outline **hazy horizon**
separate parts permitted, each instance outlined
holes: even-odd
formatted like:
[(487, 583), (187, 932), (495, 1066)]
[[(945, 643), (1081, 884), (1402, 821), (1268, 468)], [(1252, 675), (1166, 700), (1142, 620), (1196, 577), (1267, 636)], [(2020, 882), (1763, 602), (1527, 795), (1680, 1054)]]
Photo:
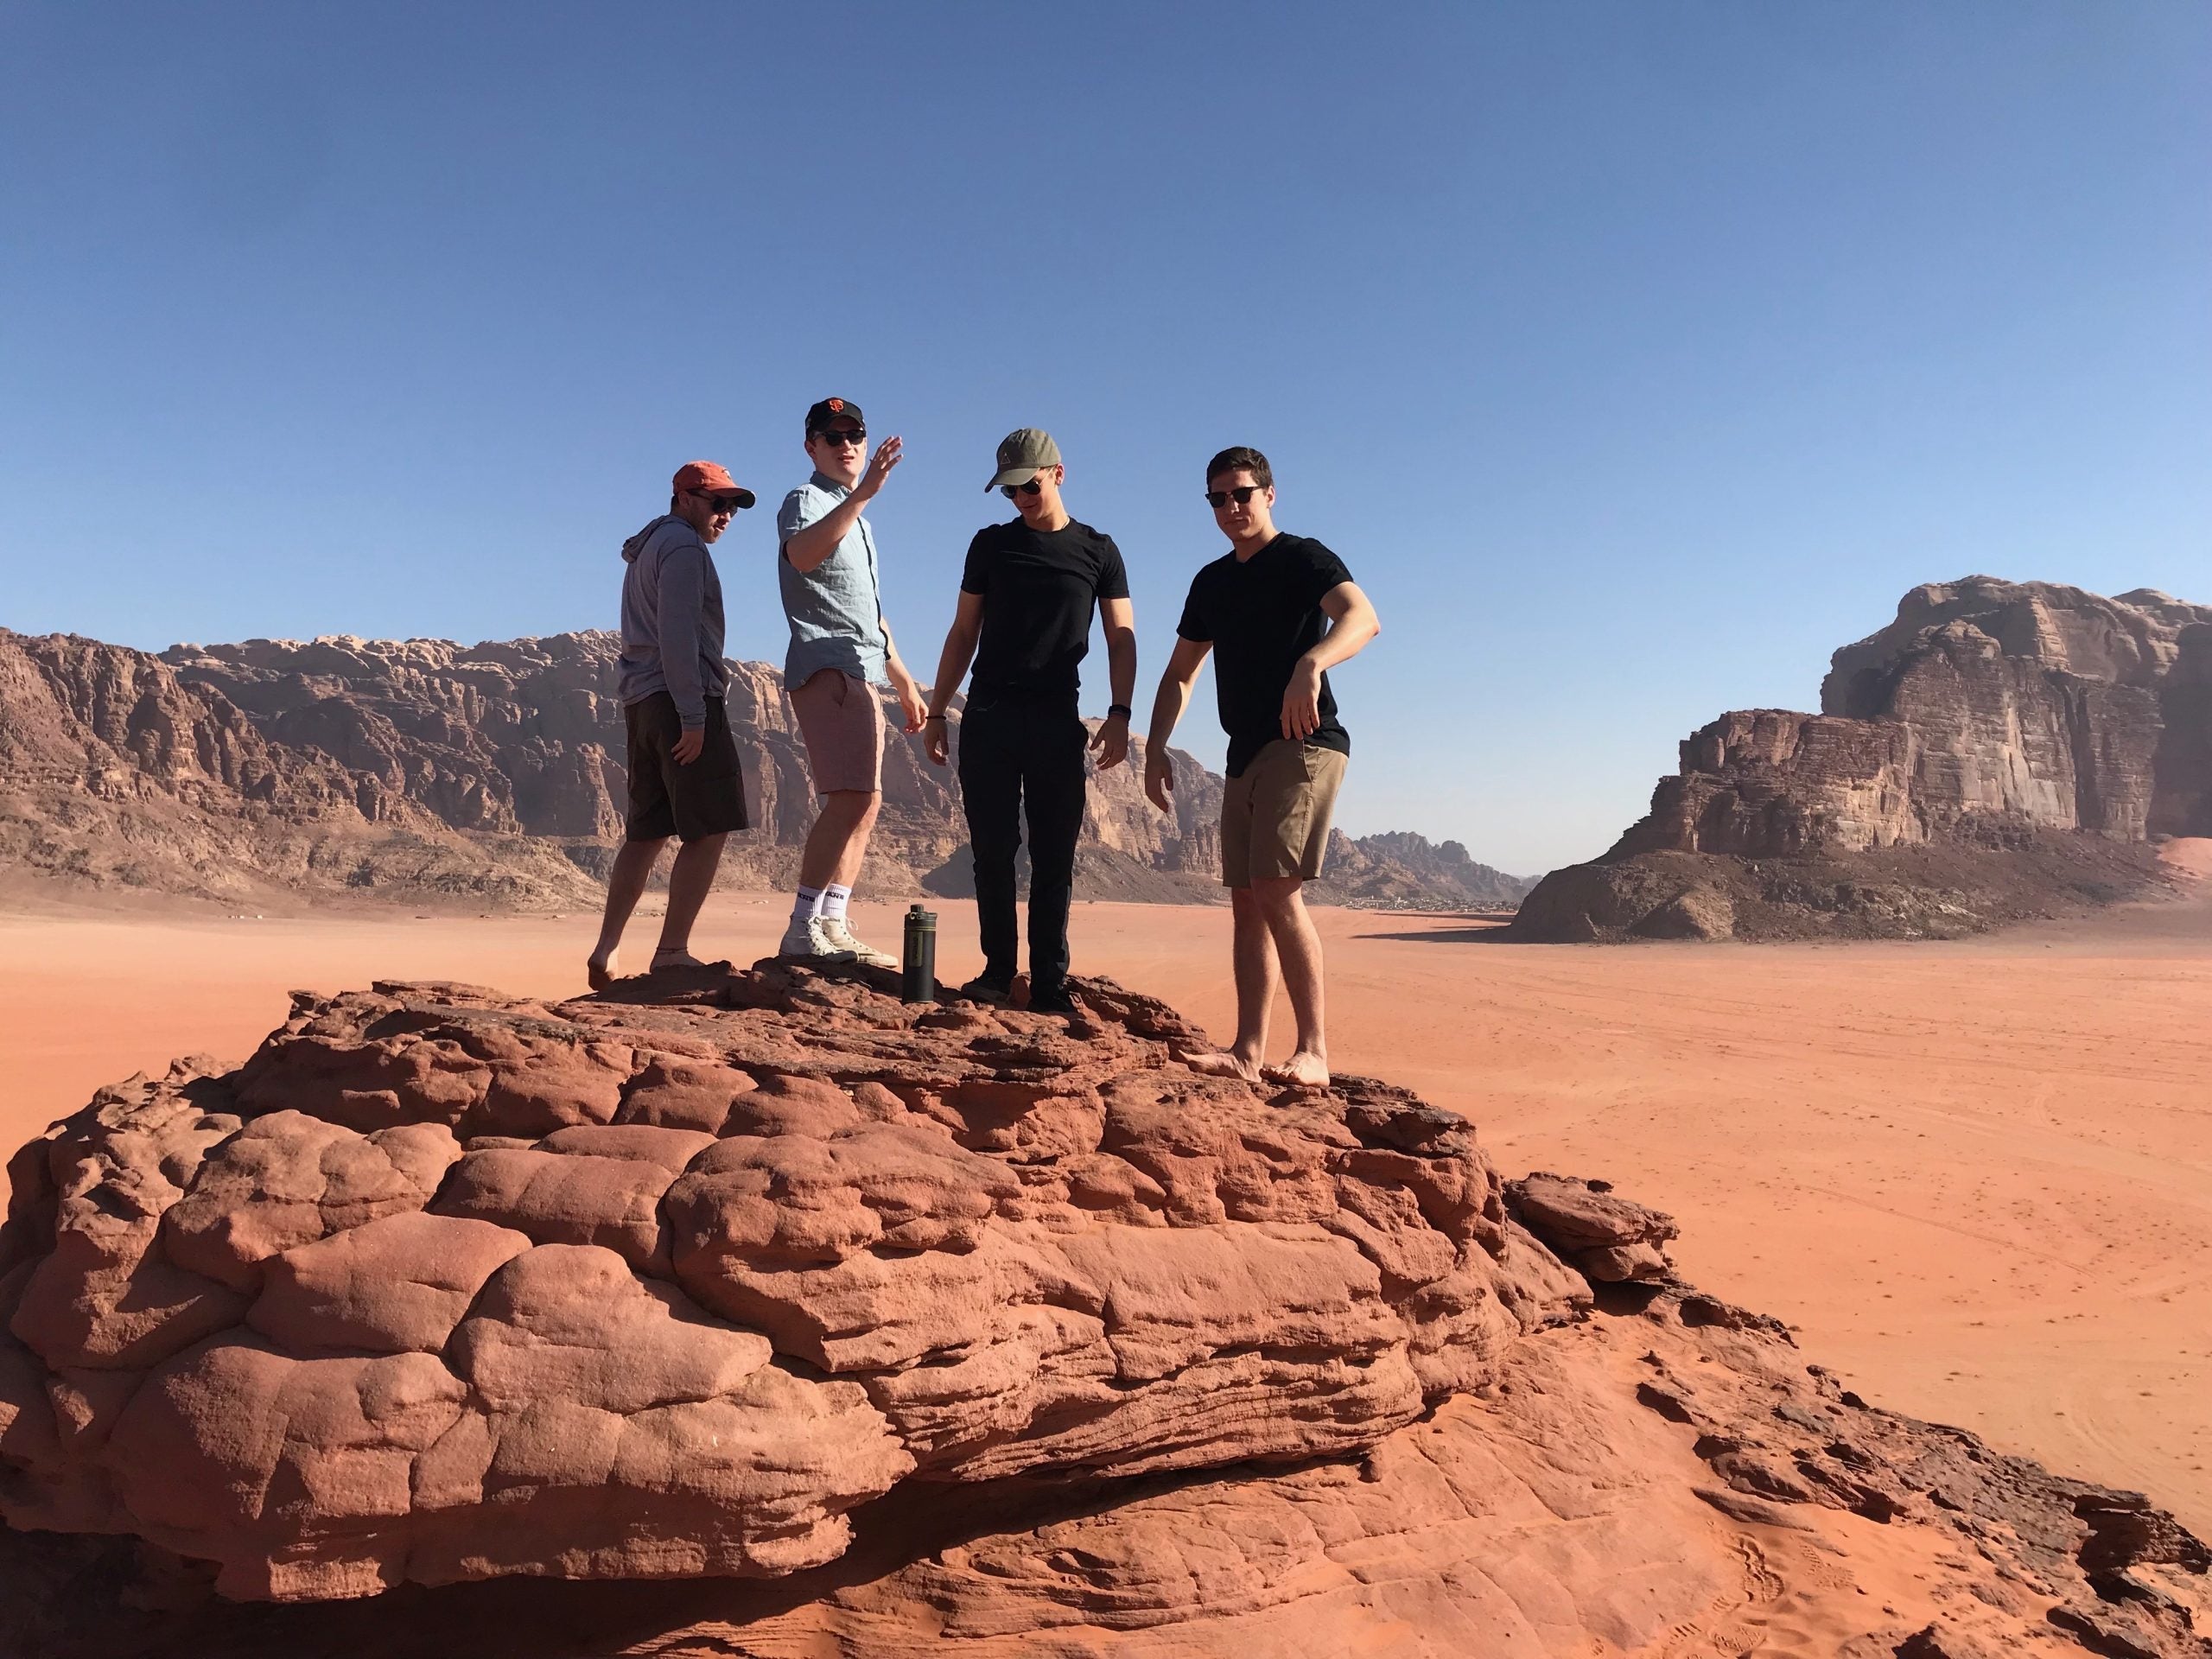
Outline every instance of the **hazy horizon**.
[[(1682, 736), (1729, 708), (1815, 707), (1830, 652), (1884, 626), (1907, 589), (1970, 574), (2212, 600), (2212, 10), (2194, 3), (1759, 7), (1568, 3), (1410, 7), (1382, 17), (1315, 6), (931, 13), (860, 3), (824, 18), (698, 3), (618, 16), (586, 7), (412, 6), (365, 15), (244, 3), (132, 16), (43, 3), (0, 11), (0, 625), (144, 647), (323, 634), (498, 639), (613, 624), (620, 539), (660, 509), (677, 461), (720, 458), (761, 498), (720, 544), (734, 657), (781, 661), (768, 521), (806, 469), (798, 426), (812, 398), (844, 394), (910, 455), (874, 507), (889, 618), (918, 672), (933, 666), (969, 536), (1005, 507), (981, 492), (993, 443), (1013, 425), (1046, 425), (1067, 452), (1070, 509), (1122, 545), (1138, 613), (1141, 719), (1191, 573), (1220, 550), (1198, 476), (1216, 448), (1252, 442), (1275, 461), (1282, 526), (1327, 541), (1377, 602), (1383, 636), (1335, 679), (1355, 750), (1339, 817), (1349, 834), (1410, 829), (1522, 875), (1593, 855), (1642, 811)], [(1206, 686), (1175, 740), (1217, 767), (1223, 747)], [(1105, 702), (1103, 652), (1092, 652), (1085, 711)]]

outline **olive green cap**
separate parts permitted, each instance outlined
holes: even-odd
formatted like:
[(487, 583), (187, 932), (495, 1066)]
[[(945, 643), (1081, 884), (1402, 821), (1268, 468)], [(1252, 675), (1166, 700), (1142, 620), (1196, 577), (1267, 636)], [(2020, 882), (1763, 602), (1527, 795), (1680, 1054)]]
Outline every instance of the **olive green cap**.
[(986, 487), (987, 493), (1011, 483), (1026, 482), (1041, 469), (1061, 464), (1061, 454), (1050, 434), (1040, 429), (1023, 428), (1010, 433), (999, 445), (996, 453), (996, 472)]

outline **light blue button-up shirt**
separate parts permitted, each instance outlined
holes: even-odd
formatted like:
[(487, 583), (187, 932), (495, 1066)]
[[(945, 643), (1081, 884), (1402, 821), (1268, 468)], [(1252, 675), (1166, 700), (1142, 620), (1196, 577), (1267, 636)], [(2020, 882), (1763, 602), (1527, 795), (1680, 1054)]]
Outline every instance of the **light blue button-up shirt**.
[(866, 518), (859, 518), (829, 557), (810, 572), (798, 572), (783, 550), (799, 531), (827, 516), (851, 493), (847, 487), (817, 471), (807, 484), (788, 493), (777, 515), (779, 582), (791, 636), (785, 671), (786, 685), (794, 689), (823, 668), (836, 668), (873, 684), (887, 678), (887, 650), (881, 620), (876, 550)]

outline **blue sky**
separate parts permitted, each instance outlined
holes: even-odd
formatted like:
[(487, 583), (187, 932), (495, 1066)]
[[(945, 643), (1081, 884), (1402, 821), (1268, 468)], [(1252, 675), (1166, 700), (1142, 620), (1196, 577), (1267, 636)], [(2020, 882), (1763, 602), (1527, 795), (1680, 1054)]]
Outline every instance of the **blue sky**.
[[(1520, 872), (1594, 855), (1642, 810), (1681, 736), (1727, 708), (1813, 705), (1829, 651), (1882, 625), (1910, 585), (1977, 572), (2212, 600), (2212, 10), (2199, 0), (1536, 3), (1423, 6), (138, 5), (12, 3), (0, 16), (0, 625), (141, 645), (323, 632), (500, 638), (613, 622), (621, 538), (662, 505), (672, 467), (696, 454), (724, 460), (764, 500), (721, 544), (734, 654), (780, 660), (770, 511), (806, 471), (797, 429), (807, 402), (842, 393), (909, 454), (875, 510), (890, 617), (918, 672), (933, 666), (969, 536), (1003, 506), (981, 492), (999, 435), (1037, 423), (1062, 442), (1071, 508), (1124, 548), (1140, 621), (1141, 716), (1190, 573), (1221, 549), (1199, 497), (1204, 458), (1227, 442), (1257, 443), (1280, 474), (1279, 521), (1336, 547), (1378, 605), (1385, 633), (1338, 682), (1356, 753), (1339, 818), (1353, 832), (1411, 827)], [(1178, 737), (1218, 763), (1209, 691)]]

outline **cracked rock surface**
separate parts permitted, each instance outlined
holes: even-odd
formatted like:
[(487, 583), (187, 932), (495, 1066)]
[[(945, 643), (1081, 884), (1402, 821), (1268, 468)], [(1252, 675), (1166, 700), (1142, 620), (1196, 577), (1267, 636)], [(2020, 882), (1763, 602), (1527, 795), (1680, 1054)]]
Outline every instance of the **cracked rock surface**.
[(1161, 1004), (1090, 980), (1074, 1021), (964, 1006), (909, 1009), (868, 972), (764, 968), (550, 1006), (448, 985), (308, 998), (243, 1068), (196, 1060), (111, 1090), (16, 1154), (0, 1291), (0, 1651), (59, 1659), (446, 1659), (454, 1653), (552, 1659), (1248, 1659), (1819, 1656), (1821, 1659), (2208, 1658), (2207, 1548), (2145, 1497), (2055, 1475), (1966, 1433), (1878, 1409), (1802, 1356), (1784, 1325), (1681, 1283), (1665, 1252), (1675, 1224), (1599, 1180), (1541, 1173), (1501, 1184), (1463, 1119), (1370, 1080), (1273, 1093), (1195, 1075), (1175, 1058), (1201, 1039)]
[(1075, 1021), (964, 1005), (909, 1008), (868, 976), (768, 965), (679, 988), (543, 1004), (461, 986), (390, 984), (328, 998), (298, 995), (289, 1021), (235, 1071), (198, 1060), (112, 1089), (16, 1154), (0, 1288), (0, 1504), (15, 1527), (130, 1534), (219, 1568), (217, 1588), (232, 1599), (323, 1599), (514, 1573), (580, 1578), (782, 1575), (833, 1561), (849, 1544), (849, 1511), (903, 1484), (1127, 1476), (1357, 1453), (1493, 1376), (1509, 1344), (1587, 1305), (1588, 1292), (1506, 1217), (1501, 1184), (1464, 1121), (1373, 1081), (1286, 1093), (1194, 1074), (1174, 1057), (1205, 1042), (1161, 1003), (1089, 981)]

